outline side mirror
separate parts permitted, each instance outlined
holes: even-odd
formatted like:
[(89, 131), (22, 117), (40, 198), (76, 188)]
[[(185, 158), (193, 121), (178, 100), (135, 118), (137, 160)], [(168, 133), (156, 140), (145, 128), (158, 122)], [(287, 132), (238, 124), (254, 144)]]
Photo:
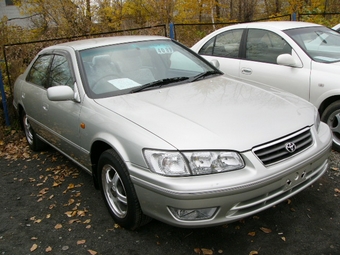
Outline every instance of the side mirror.
[(71, 88), (71, 87), (64, 85), (59, 85), (61, 86), (56, 86), (48, 88), (47, 91), (47, 96), (49, 100), (54, 101), (61, 101), (74, 100), (74, 92)]
[(288, 54), (282, 54), (277, 57), (277, 64), (287, 66), (293, 67), (297, 67), (298, 66), (295, 60), (292, 55)]
[(220, 64), (218, 60), (214, 59), (209, 62), (215, 67), (219, 69), (220, 68)]

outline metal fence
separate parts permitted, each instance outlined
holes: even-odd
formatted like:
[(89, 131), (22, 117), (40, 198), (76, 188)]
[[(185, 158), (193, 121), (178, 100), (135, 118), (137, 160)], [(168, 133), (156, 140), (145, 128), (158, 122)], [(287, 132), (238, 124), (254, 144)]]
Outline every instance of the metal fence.
[[(116, 31), (112, 31), (103, 33), (82, 35), (71, 37), (57, 38), (46, 40), (16, 43), (4, 45), (2, 55), (3, 53), (4, 62), (2, 70), (5, 70), (5, 74), (2, 75), (5, 86), (8, 86), (7, 93), (10, 101), (11, 101), (13, 94), (13, 84), (18, 75), (23, 72), (32, 59), (41, 49), (54, 44), (59, 43), (76, 40), (97, 37), (120, 35), (156, 35), (169, 36), (189, 47), (190, 47), (206, 35), (222, 27), (243, 22), (235, 21), (233, 22), (209, 23), (188, 23), (152, 26)], [(290, 14), (266, 18), (252, 21), (252, 22), (261, 21), (278, 20), (287, 21), (291, 20), (310, 21), (317, 15), (321, 18), (334, 22), (336, 19), (340, 24), (340, 13), (325, 13), (309, 14)], [(5, 103), (6, 99), (2, 94), (2, 101)], [(167, 32), (170, 28), (170, 33)]]
[[(180, 24), (174, 24), (174, 35), (175, 39), (187, 46), (190, 47), (205, 36), (218, 29), (227, 26), (234, 24), (241, 23), (245, 23), (243, 22), (236, 21), (232, 22), (210, 23), (202, 23)], [(291, 20), (291, 14), (286, 14), (288, 15), (283, 15), (274, 17), (270, 17), (262, 19), (253, 20), (252, 22), (265, 21), (274, 20), (283, 21), (287, 21)]]

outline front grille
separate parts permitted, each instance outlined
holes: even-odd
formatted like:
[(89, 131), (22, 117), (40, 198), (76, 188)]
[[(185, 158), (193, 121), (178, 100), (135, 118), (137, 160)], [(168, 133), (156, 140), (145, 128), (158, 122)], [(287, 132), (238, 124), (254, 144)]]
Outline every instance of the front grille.
[[(264, 145), (256, 148), (253, 151), (258, 158), (262, 161), (264, 165), (269, 165), (280, 161), (295, 155), (306, 149), (312, 145), (313, 141), (311, 133), (309, 128), (307, 128), (287, 137), (281, 139)], [(294, 152), (289, 152), (286, 148), (287, 144), (293, 144), (297, 147)]]

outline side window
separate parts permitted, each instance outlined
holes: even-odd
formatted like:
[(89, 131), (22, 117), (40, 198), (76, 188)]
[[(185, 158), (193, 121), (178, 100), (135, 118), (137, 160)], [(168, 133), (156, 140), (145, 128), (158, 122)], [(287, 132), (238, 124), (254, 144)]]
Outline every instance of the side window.
[(227, 31), (216, 36), (208, 41), (201, 49), (199, 53), (199, 54), (231, 58), (238, 58), (239, 53), (239, 49), (242, 36), (243, 30), (239, 29), (240, 30), (235, 30)]
[(50, 73), (50, 86), (64, 85), (68, 85), (69, 86), (73, 89), (74, 84), (74, 80), (68, 61), (66, 57), (61, 55), (55, 55), (51, 66)]
[(243, 30), (231, 30), (218, 35), (216, 37), (215, 45), (213, 49), (213, 56), (217, 56), (231, 58), (238, 58), (239, 54), (240, 43), (241, 41)]
[(205, 44), (200, 50), (198, 53), (201, 55), (212, 55), (213, 48), (215, 41), (216, 37), (211, 38), (206, 44), (205, 42)]
[(39, 57), (38, 58), (32, 66), (30, 70), (26, 79), (27, 81), (35, 84), (41, 86), (45, 87), (47, 83), (48, 79), (48, 69), (53, 56), (51, 55), (43, 55)]
[(272, 32), (264, 30), (256, 29), (250, 29), (248, 33), (247, 39), (246, 50), (246, 59), (256, 61), (276, 64), (278, 56), (285, 53), (290, 54), (292, 53), (292, 49), (288, 43), (284, 39), (278, 35)]

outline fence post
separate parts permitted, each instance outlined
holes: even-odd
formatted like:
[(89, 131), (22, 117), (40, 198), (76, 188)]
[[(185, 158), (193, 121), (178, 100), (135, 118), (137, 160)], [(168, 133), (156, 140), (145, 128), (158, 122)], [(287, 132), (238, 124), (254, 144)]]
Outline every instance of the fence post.
[(7, 126), (11, 125), (10, 124), (8, 112), (7, 106), (6, 93), (5, 95), (4, 84), (2, 78), (2, 72), (0, 67), (0, 87), (2, 98), (3, 107), (5, 118), (6, 127)]
[(293, 21), (297, 21), (297, 16), (295, 12), (293, 14), (292, 12), (291, 19)]
[(171, 22), (169, 25), (170, 34), (169, 32), (170, 35), (171, 40), (172, 39), (176, 39), (175, 38), (174, 23)]

